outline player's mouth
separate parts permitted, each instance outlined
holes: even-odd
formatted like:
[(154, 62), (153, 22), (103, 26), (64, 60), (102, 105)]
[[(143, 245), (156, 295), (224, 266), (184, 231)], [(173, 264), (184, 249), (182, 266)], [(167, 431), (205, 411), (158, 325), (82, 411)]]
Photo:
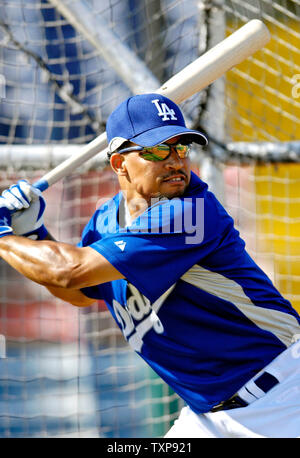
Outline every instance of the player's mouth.
[(163, 182), (170, 184), (178, 185), (182, 184), (186, 184), (187, 176), (183, 174), (173, 174), (173, 175), (166, 177), (163, 180)]

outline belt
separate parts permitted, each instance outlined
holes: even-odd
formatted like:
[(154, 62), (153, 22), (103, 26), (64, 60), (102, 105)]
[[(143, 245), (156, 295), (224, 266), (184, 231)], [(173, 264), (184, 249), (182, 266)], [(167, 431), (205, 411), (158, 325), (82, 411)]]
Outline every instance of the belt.
[[(276, 385), (280, 382), (275, 376), (265, 371), (260, 375), (260, 376), (252, 380), (242, 387), (237, 393), (227, 400), (223, 401), (212, 408), (209, 412), (217, 412), (223, 410), (228, 410), (236, 408), (246, 407), (247, 406), (257, 399), (261, 397), (269, 391)], [(244, 395), (242, 398), (241, 394)]]

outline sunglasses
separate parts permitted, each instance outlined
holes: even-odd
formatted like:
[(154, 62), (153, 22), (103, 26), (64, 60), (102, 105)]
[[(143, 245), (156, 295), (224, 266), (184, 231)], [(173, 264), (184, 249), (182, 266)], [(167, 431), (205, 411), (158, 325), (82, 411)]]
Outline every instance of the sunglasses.
[(154, 162), (158, 161), (162, 161), (168, 158), (173, 150), (175, 150), (180, 158), (183, 159), (189, 155), (190, 149), (189, 145), (175, 144), (177, 145), (160, 144), (152, 147), (148, 147), (134, 146), (122, 149), (117, 152), (120, 154), (130, 152), (139, 151), (142, 158), (146, 160)]

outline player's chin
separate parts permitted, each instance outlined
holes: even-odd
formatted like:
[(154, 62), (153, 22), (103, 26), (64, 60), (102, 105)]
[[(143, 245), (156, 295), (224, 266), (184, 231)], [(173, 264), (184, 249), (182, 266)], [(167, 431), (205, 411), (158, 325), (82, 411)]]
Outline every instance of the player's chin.
[(160, 191), (161, 191), (161, 195), (169, 199), (177, 197), (181, 197), (185, 192), (186, 189), (188, 185), (184, 182), (171, 182), (173, 183), (167, 182), (163, 182)]

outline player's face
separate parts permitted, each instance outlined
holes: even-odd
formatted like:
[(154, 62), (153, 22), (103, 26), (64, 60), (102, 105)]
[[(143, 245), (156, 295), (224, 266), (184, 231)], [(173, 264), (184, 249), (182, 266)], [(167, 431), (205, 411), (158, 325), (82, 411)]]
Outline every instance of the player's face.
[[(165, 160), (154, 162), (145, 159), (140, 152), (134, 152), (111, 156), (117, 161), (119, 155), (119, 161), (122, 161), (122, 166), (125, 172), (121, 177), (119, 174), (121, 189), (129, 193), (129, 197), (136, 197), (145, 199), (148, 203), (151, 198), (167, 197), (168, 198), (179, 197), (183, 195), (190, 181), (191, 165), (189, 157), (180, 158), (175, 149), (171, 149), (171, 154)], [(180, 143), (180, 135), (164, 142), (171, 145)]]

